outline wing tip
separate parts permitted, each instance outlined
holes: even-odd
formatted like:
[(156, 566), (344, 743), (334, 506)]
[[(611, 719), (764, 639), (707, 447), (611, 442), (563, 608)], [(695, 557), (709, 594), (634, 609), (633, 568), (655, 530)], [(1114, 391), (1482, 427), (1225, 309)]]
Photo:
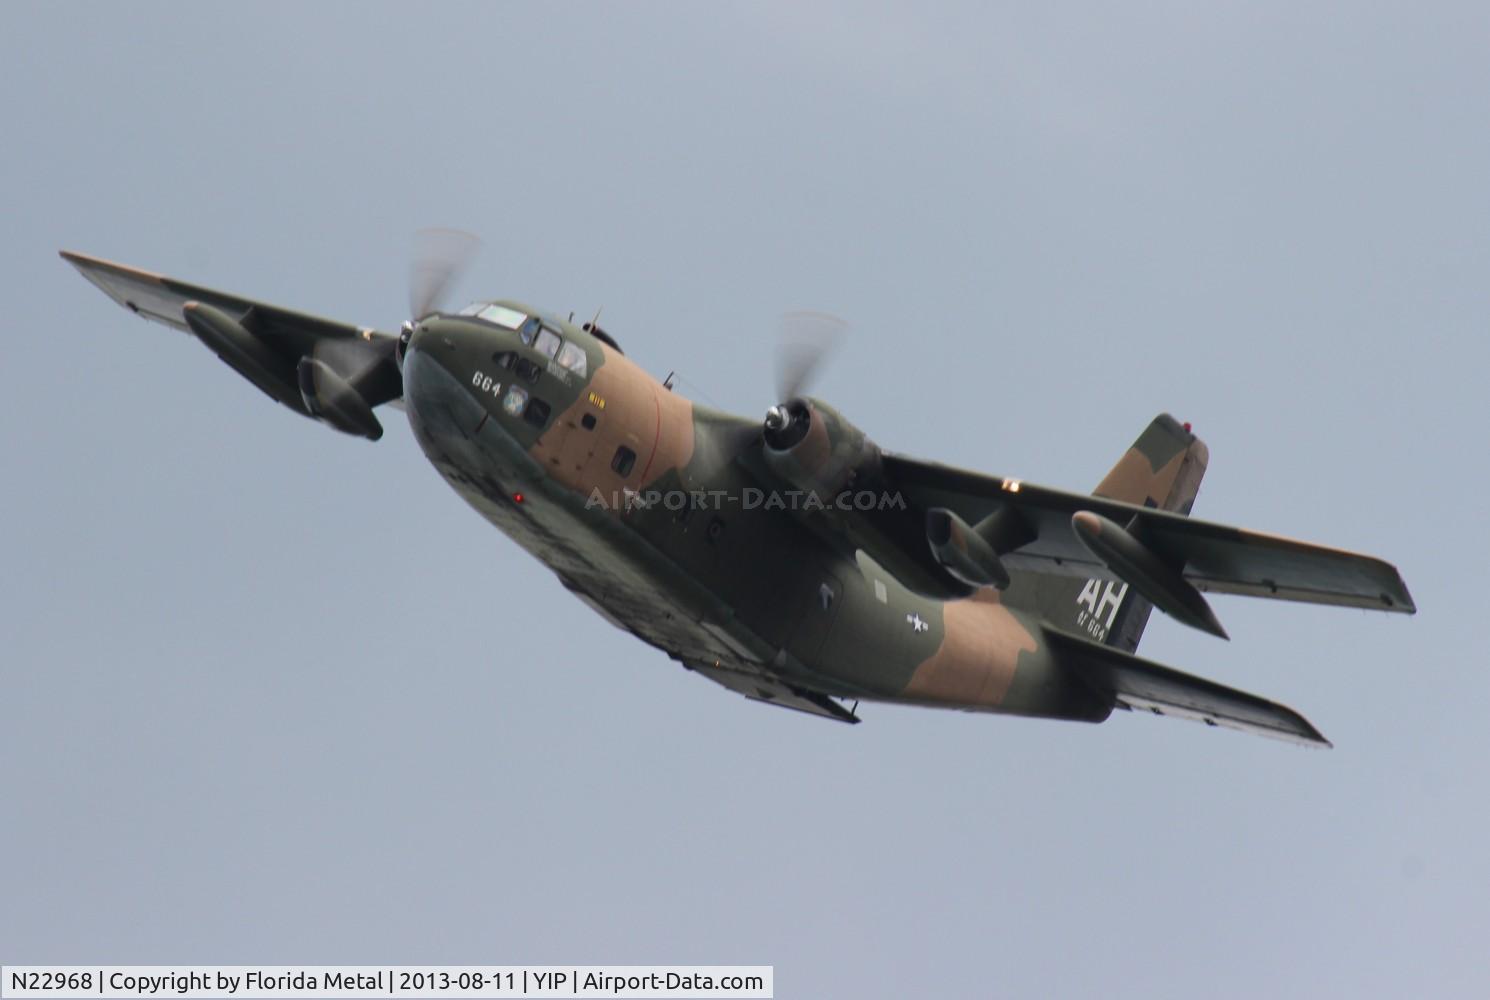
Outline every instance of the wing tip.
[(65, 261), (84, 273), (91, 269), (101, 269), (129, 275), (142, 279), (160, 283), (164, 278), (160, 274), (123, 264), (93, 255), (59, 248), (58, 254)]
[(1291, 714), (1299, 726), (1299, 731), (1294, 734), (1299, 744), (1317, 749), (1334, 749), (1333, 743), (1320, 732), (1309, 720), (1299, 713), (1280, 704), (1278, 707)]
[(1390, 610), (1395, 610), (1405, 614), (1412, 615), (1417, 613), (1416, 605), (1399, 570), (1394, 566), (1390, 566), (1396, 585), (1396, 595), (1383, 594), (1383, 599), (1394, 605)]

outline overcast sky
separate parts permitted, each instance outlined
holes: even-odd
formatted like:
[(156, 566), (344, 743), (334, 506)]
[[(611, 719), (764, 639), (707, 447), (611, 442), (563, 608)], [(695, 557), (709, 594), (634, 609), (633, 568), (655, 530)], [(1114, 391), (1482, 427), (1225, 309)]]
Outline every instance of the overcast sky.
[[(0, 961), (8, 963), (772, 963), (779, 996), (1483, 996), (1490, 992), (1488, 811), (1486, 366), (1490, 366), (1490, 16), (1485, 5), (1245, 3), (1096, 6), (453, 6), (0, 5), (0, 286), (8, 315), (0, 415)], [(127, 315), (55, 257), (69, 247), (302, 310), (393, 330), (404, 317), (410, 234), (426, 225), (459, 225), (486, 242), (461, 291), (604, 315), (630, 356), (696, 398), (748, 414), (770, 406), (774, 317), (794, 307), (834, 311), (854, 332), (817, 390), (885, 447), (1065, 488), (1090, 489), (1156, 412), (1192, 421), (1212, 452), (1196, 515), (1370, 552), (1397, 563), (1422, 610), (1415, 618), (1220, 597), (1231, 643), (1154, 616), (1144, 655), (1290, 704), (1335, 742), (1328, 752), (1122, 712), (1100, 727), (869, 705), (855, 728), (755, 705), (695, 677), (597, 617), (443, 485), (395, 410), (378, 445), (343, 437), (275, 406), (186, 336)]]

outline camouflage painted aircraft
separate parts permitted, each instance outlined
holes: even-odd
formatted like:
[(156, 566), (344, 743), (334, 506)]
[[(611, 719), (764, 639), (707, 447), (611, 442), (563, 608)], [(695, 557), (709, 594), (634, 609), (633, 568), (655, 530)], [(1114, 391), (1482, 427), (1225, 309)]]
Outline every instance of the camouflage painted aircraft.
[(466, 502), (554, 571), (565, 587), (614, 625), (658, 648), (689, 670), (754, 700), (854, 723), (861, 699), (1098, 723), (1119, 708), (1185, 718), (1309, 744), (1330, 745), (1304, 717), (1281, 705), (1134, 656), (1152, 606), (1188, 625), (1226, 637), (1203, 591), (1412, 613), (1415, 605), (1395, 567), (1374, 558), (1189, 518), (1207, 462), (1207, 446), (1168, 414), (1155, 418), (1089, 496), (962, 470), (883, 451), (830, 406), (799, 391), (821, 352), (810, 347), (789, 372), (764, 422), (722, 413), (689, 401), (633, 364), (606, 331), (511, 301), (478, 302), (455, 313), (433, 308), (455, 269), (439, 263), (427, 268), (408, 321), (397, 335), (330, 321), (66, 251), (61, 255), (110, 297), (139, 316), (189, 332), (271, 399), (339, 431), (377, 441), (383, 432), (375, 408), (401, 405), (428, 460)]

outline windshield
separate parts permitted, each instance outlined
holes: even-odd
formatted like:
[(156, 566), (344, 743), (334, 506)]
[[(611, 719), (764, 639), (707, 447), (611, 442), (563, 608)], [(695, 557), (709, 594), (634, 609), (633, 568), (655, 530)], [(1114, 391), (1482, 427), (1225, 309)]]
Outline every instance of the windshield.
[(526, 314), (502, 305), (486, 302), (474, 302), (459, 311), (459, 315), (476, 317), (510, 329), (519, 329), (527, 319)]
[(509, 329), (518, 329), (527, 318), (525, 314), (501, 305), (491, 304), (477, 312), (478, 317)]

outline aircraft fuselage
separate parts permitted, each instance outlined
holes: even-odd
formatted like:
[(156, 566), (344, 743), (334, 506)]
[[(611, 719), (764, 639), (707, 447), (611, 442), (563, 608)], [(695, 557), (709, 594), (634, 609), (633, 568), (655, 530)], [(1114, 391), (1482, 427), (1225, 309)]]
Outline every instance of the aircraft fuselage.
[[(417, 439), (430, 461), (471, 506), (557, 573), (564, 585), (610, 621), (716, 681), (761, 699), (847, 718), (843, 706), (801, 704), (799, 687), (845, 699), (885, 700), (1096, 721), (1106, 717), (1111, 706), (1067, 678), (1045, 648), (1036, 615), (1008, 604), (991, 588), (967, 598), (940, 599), (909, 589), (894, 574), (835, 534), (831, 515), (749, 458), (760, 451), (761, 423), (704, 408), (671, 391), (614, 348), (580, 327), (507, 303), (501, 318), (518, 329), (472, 317), (433, 316), (415, 328), (404, 357), (404, 403)], [(837, 502), (856, 504), (893, 502), (866, 492)]]

